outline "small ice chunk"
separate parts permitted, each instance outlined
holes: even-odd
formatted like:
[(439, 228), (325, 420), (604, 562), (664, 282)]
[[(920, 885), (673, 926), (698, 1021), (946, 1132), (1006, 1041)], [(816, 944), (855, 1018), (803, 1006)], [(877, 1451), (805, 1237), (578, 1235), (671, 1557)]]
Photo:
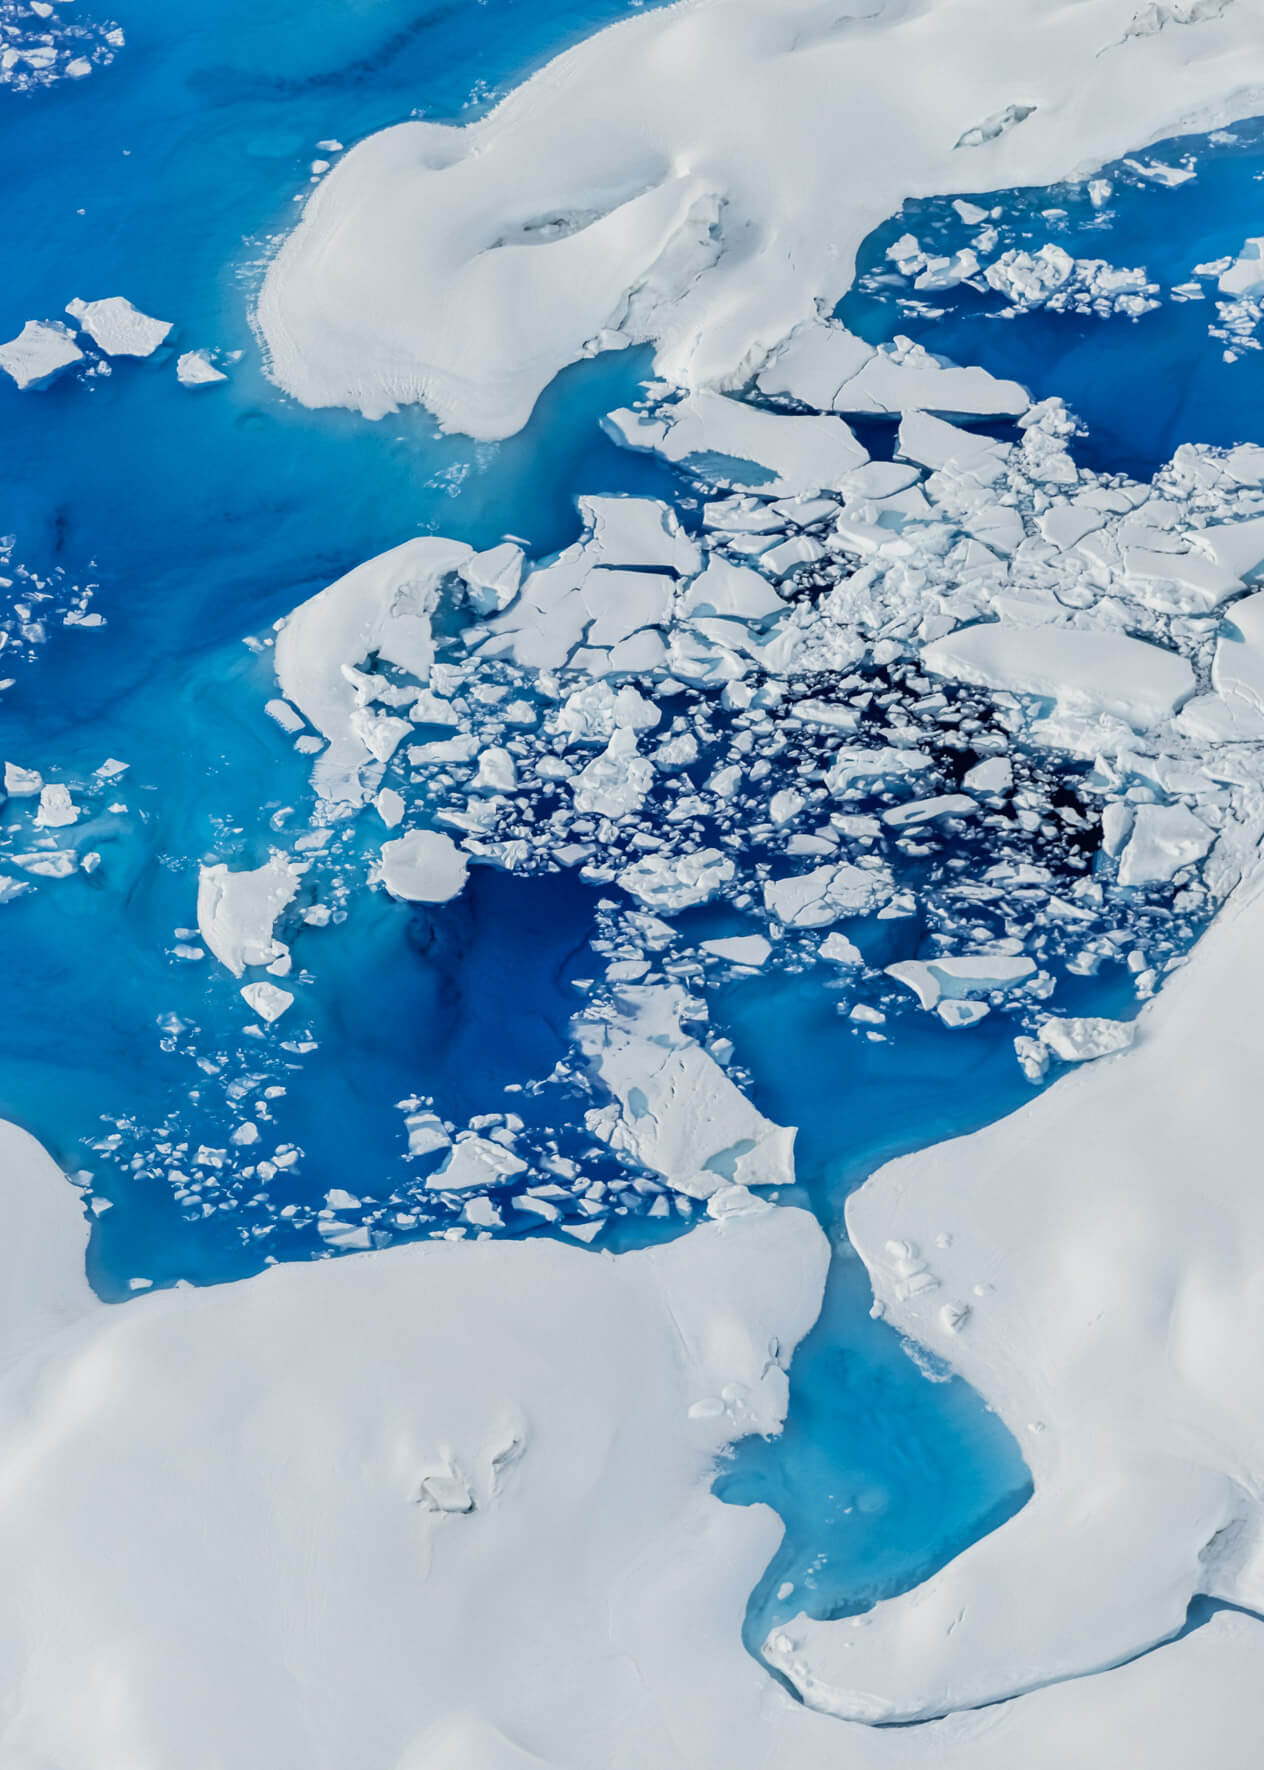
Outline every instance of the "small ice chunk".
[(770, 490), (791, 494), (833, 486), (841, 477), (868, 460), (868, 454), (844, 421), (832, 416), (803, 417), (767, 411), (704, 388), (649, 415), (626, 409), (610, 413), (604, 422), (608, 433), (627, 447), (658, 452), (671, 462), (686, 462), (699, 456), (726, 456), (738, 469), (744, 463), (754, 467), (757, 480), (771, 479)]
[(830, 933), (822, 942), (819, 949), (820, 957), (833, 963), (849, 966), (863, 965), (863, 955), (860, 949), (844, 935), (836, 931)]
[(75, 342), (69, 328), (58, 322), (27, 321), (17, 337), (0, 346), (0, 368), (9, 374), (20, 389), (40, 388), (71, 364), (82, 359), (84, 354)]
[(261, 980), (242, 986), (240, 993), (251, 1009), (267, 1022), (273, 1022), (290, 1007), (294, 999), (291, 993), (271, 983)]
[(465, 885), (468, 871), (468, 858), (450, 837), (440, 831), (418, 830), (383, 844), (377, 875), (392, 896), (408, 901), (430, 903), (446, 902), (459, 895)]
[(732, 563), (721, 555), (714, 554), (706, 567), (690, 584), (680, 604), (680, 614), (685, 617), (716, 617), (758, 622), (785, 611), (787, 604), (762, 575), (749, 567)]
[(1088, 1061), (1124, 1050), (1134, 1042), (1136, 1031), (1134, 1023), (1094, 1017), (1047, 1018), (1038, 1029), (1038, 1038), (1050, 1051), (1067, 1063)]
[(949, 999), (938, 1003), (935, 1011), (939, 1018), (951, 1029), (960, 1029), (976, 1024), (990, 1013), (989, 1004), (964, 1000)]
[(76, 298), (67, 304), (66, 310), (107, 355), (145, 357), (151, 355), (163, 342), (172, 328), (172, 324), (145, 315), (124, 297), (111, 297), (89, 302)]
[(462, 1215), (474, 1227), (484, 1229), (494, 1229), (503, 1227), (503, 1217), (501, 1211), (491, 1199), (484, 1195), (476, 1195), (465, 1204)]
[(433, 1111), (420, 1111), (409, 1114), (405, 1121), (408, 1138), (408, 1150), (410, 1157), (423, 1156), (449, 1146), (453, 1142), (443, 1122)]
[(867, 782), (888, 777), (901, 777), (924, 771), (933, 767), (933, 760), (918, 750), (884, 746), (869, 748), (845, 746), (836, 751), (831, 765), (825, 777), (825, 786), (831, 794), (844, 794), (855, 782)]
[(4, 788), (9, 797), (22, 797), (39, 795), (43, 786), (43, 778), (39, 771), (25, 768), (7, 761), (4, 768)]
[(700, 943), (702, 950), (731, 963), (757, 969), (765, 964), (772, 951), (771, 944), (763, 935), (754, 935), (706, 940)]
[(1044, 625), (1032, 628), (1000, 621), (972, 624), (921, 648), (922, 666), (935, 675), (1001, 690), (1056, 698), (1065, 708), (1077, 712), (1114, 714), (1140, 731), (1170, 716), (1195, 687), (1194, 671), (1185, 658), (1160, 646), (1111, 630)]
[(641, 497), (585, 495), (578, 498), (580, 512), (591, 534), (590, 551), (601, 565), (617, 567), (663, 568), (683, 576), (691, 576), (701, 568), (701, 552), (696, 542), (683, 533), (676, 511), (659, 500)]
[(279, 698), (274, 698), (266, 701), (264, 710), (287, 734), (294, 735), (303, 729), (305, 721), (286, 700)]
[(616, 728), (627, 727), (635, 731), (651, 729), (660, 723), (661, 711), (629, 684), (616, 690), (603, 678), (571, 693), (556, 715), (557, 731), (579, 743), (605, 743)]
[(969, 769), (964, 776), (962, 784), (967, 791), (991, 795), (1007, 792), (1012, 785), (1013, 777), (1012, 763), (1008, 757), (999, 756), (988, 758)]
[(399, 792), (392, 788), (382, 788), (375, 797), (374, 806), (383, 822), (389, 830), (397, 827), (405, 814), (405, 803)]
[(419, 1484), (418, 1501), (434, 1512), (458, 1515), (468, 1514), (474, 1510), (474, 1500), (467, 1482), (459, 1470), (450, 1462), (441, 1469), (425, 1475)]
[(769, 817), (774, 825), (781, 826), (794, 820), (805, 804), (802, 794), (792, 788), (781, 789), (773, 795), (769, 803)]
[(492, 744), (481, 752), (473, 785), (474, 790), (497, 792), (511, 792), (517, 787), (517, 770), (512, 754), (502, 746)]
[(78, 858), (73, 850), (65, 849), (16, 852), (11, 855), (13, 863), (26, 871), (42, 877), (53, 878), (65, 878), (70, 876), (78, 869)]
[(1102, 813), (1103, 849), (1110, 857), (1119, 854), (1132, 830), (1134, 818), (1134, 808), (1124, 800), (1113, 800), (1105, 806)]
[(904, 828), (951, 816), (969, 816), (977, 813), (979, 808), (976, 801), (970, 796), (961, 794), (949, 794), (931, 797), (890, 808), (881, 814), (883, 822), (894, 828)]
[(974, 993), (1007, 989), (1034, 974), (1036, 964), (1024, 955), (985, 955), (943, 956), (927, 960), (904, 960), (886, 967), (886, 974), (913, 990), (924, 1009), (936, 1008), (942, 999), (959, 1000)]
[(177, 362), (177, 377), (180, 384), (187, 387), (207, 386), (226, 381), (227, 375), (212, 363), (207, 352), (202, 349), (181, 354)]
[(1245, 241), (1237, 257), (1219, 277), (1218, 288), (1221, 293), (1236, 296), (1254, 296), (1264, 291), (1264, 237), (1254, 237)]
[(731, 858), (712, 848), (705, 848), (682, 856), (649, 855), (627, 867), (618, 875), (617, 884), (644, 905), (667, 914), (706, 902), (735, 875), (735, 865)]
[(1021, 1035), (1014, 1039), (1015, 1054), (1026, 1079), (1034, 1084), (1042, 1081), (1048, 1070), (1050, 1059), (1050, 1048), (1040, 1040)]
[(274, 922), (297, 894), (300, 873), (288, 857), (276, 851), (264, 866), (248, 870), (231, 870), (223, 862), (200, 868), (197, 904), (197, 927), (209, 951), (237, 977), (248, 965), (269, 965), (285, 953), (285, 947), (273, 937)]
[(616, 819), (634, 813), (640, 809), (653, 783), (654, 764), (637, 753), (637, 732), (629, 726), (619, 726), (612, 734), (604, 751), (587, 764), (576, 777), (573, 790), (576, 810)]
[(51, 784), (41, 787), (39, 807), (35, 820), (37, 827), (53, 828), (71, 825), (78, 820), (81, 811), (73, 804), (68, 787), (60, 784)]

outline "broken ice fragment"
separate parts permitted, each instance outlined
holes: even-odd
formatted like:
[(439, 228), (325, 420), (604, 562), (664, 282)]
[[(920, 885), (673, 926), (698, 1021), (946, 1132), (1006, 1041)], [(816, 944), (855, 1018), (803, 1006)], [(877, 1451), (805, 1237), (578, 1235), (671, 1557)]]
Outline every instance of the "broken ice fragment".
[(267, 1022), (275, 1021), (287, 1010), (294, 1000), (293, 994), (263, 980), (242, 986), (240, 993), (251, 1009)]
[(207, 351), (197, 350), (182, 354), (177, 360), (177, 377), (181, 385), (189, 387), (207, 386), (226, 381), (227, 376), (211, 362)]

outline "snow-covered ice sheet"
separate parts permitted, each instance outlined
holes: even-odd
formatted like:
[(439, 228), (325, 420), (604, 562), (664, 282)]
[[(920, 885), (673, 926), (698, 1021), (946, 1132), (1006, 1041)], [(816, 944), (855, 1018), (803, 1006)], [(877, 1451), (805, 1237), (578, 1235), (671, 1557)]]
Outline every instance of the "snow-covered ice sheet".
[[(785, 1365), (818, 1308), (827, 1254), (825, 1236), (805, 1212), (754, 1208), (740, 1190), (717, 1200), (719, 1218), (669, 1246), (610, 1259), (552, 1242), (439, 1243), (279, 1269), (240, 1285), (143, 1296), (123, 1310), (93, 1308), (72, 1253), (71, 1216), (54, 1232), (46, 1194), (32, 1194), (45, 1270), (31, 1273), (21, 1322), (25, 1357), (0, 1378), (0, 1536), (7, 1575), (0, 1596), (0, 1677), (23, 1696), (0, 1721), (0, 1751), (12, 1765), (107, 1770), (133, 1765), (338, 1770), (361, 1760), (415, 1770), (787, 1770), (1014, 1770), (1115, 1769), (1184, 1770), (1201, 1756), (1221, 1770), (1254, 1770), (1264, 1714), (1264, 1627), (1243, 1613), (1220, 1613), (1180, 1641), (1122, 1667), (910, 1732), (852, 1725), (793, 1702), (741, 1647), (740, 1612), (780, 1530), (768, 1509), (723, 1506), (709, 1491), (716, 1457), (742, 1433), (777, 1431), (786, 1405)], [(24, 1138), (9, 1182), (43, 1186), (53, 1166)], [(1026, 1589), (1019, 1615), (1041, 1610)]]
[(306, 404), (347, 404), (377, 417), (402, 402), (424, 401), (446, 426), (489, 438), (520, 429), (541, 390), (565, 364), (603, 347), (653, 340), (660, 372), (681, 386), (740, 385), (790, 332), (845, 293), (860, 240), (911, 191), (979, 191), (1071, 176), (1184, 127), (1209, 127), (1253, 109), (1264, 58), (1250, 5), (1164, 9), (1159, 28), (1139, 29), (1137, 0), (1110, 0), (1069, 8), (1042, 0), (1016, 0), (999, 10), (974, 0), (848, 0), (841, 7), (816, 0), (716, 0), (654, 12), (607, 29), (552, 61), (483, 118), (461, 128), (412, 120), (361, 142), (320, 182), (268, 271), (257, 313), (277, 380)]
[(857, 1718), (905, 1720), (996, 1700), (1126, 1659), (1181, 1630), (1191, 1598), (1203, 1592), (1258, 1611), (1264, 1604), (1259, 1497), (1261, 1376), (1254, 1350), (1263, 1327), (1258, 1275), (1264, 1256), (1264, 1205), (1255, 1181), (1263, 899), (1257, 878), (1224, 912), (1186, 967), (1143, 1014), (1136, 1048), (1084, 1067), (1007, 1121), (882, 1169), (849, 1201), (848, 1228), (870, 1270), (879, 1306), (895, 1326), (950, 1360), (1010, 1424), (1034, 1473), (1035, 1496), (1021, 1512), (914, 1591), (847, 1623), (794, 1622), (772, 1639), (768, 1655), (816, 1706)]

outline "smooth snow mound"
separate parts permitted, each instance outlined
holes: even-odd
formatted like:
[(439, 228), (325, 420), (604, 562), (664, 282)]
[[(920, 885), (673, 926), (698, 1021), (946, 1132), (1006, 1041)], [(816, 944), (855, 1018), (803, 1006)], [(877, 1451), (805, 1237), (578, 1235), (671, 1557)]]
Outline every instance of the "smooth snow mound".
[(299, 223), (269, 268), (256, 313), (277, 381), (306, 405), (347, 405), (375, 418), (409, 401), (426, 404), (446, 427), (493, 439), (521, 428), (541, 390), (564, 365), (602, 348), (652, 340), (660, 373), (679, 385), (731, 387), (746, 381), (795, 327), (832, 307), (851, 282), (857, 245), (910, 194), (1051, 184), (1182, 129), (1206, 128), (1257, 109), (1264, 54), (1255, 8), (1107, 0), (1069, 6), (1050, 0), (830, 0), (694, 0), (616, 24), (556, 58), (484, 118), (462, 128), (410, 120), (355, 146), (314, 189)]

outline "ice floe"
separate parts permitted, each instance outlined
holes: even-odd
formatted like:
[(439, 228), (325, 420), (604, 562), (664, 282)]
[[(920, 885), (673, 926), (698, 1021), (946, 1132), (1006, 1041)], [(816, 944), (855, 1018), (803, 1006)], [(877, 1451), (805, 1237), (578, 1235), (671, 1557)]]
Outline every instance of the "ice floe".
[(392, 895), (405, 900), (428, 903), (446, 902), (459, 894), (466, 884), (468, 859), (449, 835), (437, 831), (415, 830), (382, 845), (379, 865), (380, 877)]
[(182, 386), (193, 387), (213, 385), (227, 380), (226, 374), (213, 363), (208, 352), (203, 350), (195, 350), (181, 354), (177, 361), (177, 378)]
[(295, 898), (301, 877), (290, 858), (277, 851), (259, 868), (232, 870), (224, 863), (205, 864), (200, 870), (197, 900), (197, 926), (209, 951), (237, 977), (249, 966), (270, 965), (282, 958), (288, 949), (273, 936), (275, 921)]
[(83, 359), (83, 352), (75, 342), (70, 329), (58, 322), (27, 321), (17, 337), (0, 346), (0, 368), (10, 375), (20, 389), (41, 388), (68, 366)]
[(156, 319), (141, 312), (125, 297), (116, 296), (92, 301), (75, 298), (67, 304), (66, 311), (107, 355), (145, 357), (151, 355), (164, 341), (172, 328), (172, 323)]

